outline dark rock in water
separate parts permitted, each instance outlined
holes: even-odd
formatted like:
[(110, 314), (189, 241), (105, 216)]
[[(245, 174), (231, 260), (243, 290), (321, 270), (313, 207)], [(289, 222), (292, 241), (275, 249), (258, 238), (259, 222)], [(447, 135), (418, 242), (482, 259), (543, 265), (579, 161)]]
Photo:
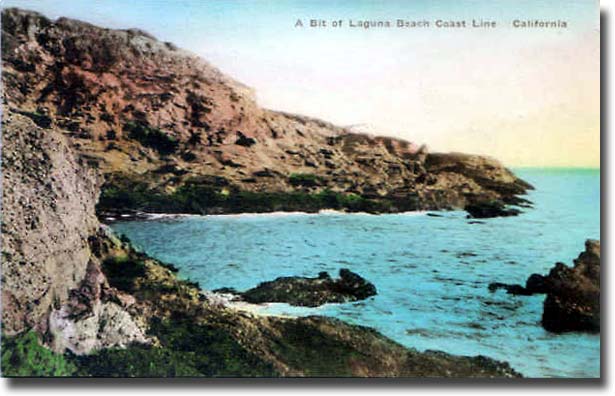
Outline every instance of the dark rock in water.
[(491, 292), (504, 288), (509, 294), (520, 295), (547, 294), (544, 304), (542, 323), (546, 330), (554, 332), (579, 331), (600, 332), (600, 241), (588, 240), (586, 244), (586, 249), (574, 262), (574, 267), (569, 267), (562, 263), (556, 263), (547, 276), (532, 274), (527, 280), (525, 286), (498, 282), (491, 283), (488, 287)]
[(430, 217), (445, 217), (441, 215), (436, 213), (430, 213), (432, 212), (425, 214)]
[(490, 283), (488, 287), (491, 292), (494, 292), (499, 289), (503, 289), (507, 291), (507, 293), (515, 295), (523, 295), (527, 296), (535, 294), (542, 294), (547, 293), (548, 289), (548, 284), (547, 279), (543, 276), (539, 274), (533, 274), (527, 279), (525, 287), (521, 285), (517, 284), (509, 284), (505, 283), (497, 282)]
[(503, 289), (507, 291), (508, 294), (519, 295), (529, 295), (534, 294), (528, 290), (524, 287), (518, 284), (509, 284), (498, 282), (493, 282), (488, 285), (489, 291), (494, 292), (499, 289)]
[(548, 287), (548, 293), (544, 303), (542, 322), (544, 329), (554, 332), (579, 331), (600, 332), (600, 241), (588, 240), (585, 245), (585, 249), (574, 262), (574, 267), (572, 268), (558, 262), (547, 277)]
[(307, 277), (281, 277), (269, 282), (263, 282), (256, 287), (240, 294), (243, 300), (251, 303), (282, 302), (297, 306), (306, 306), (313, 307), (328, 303), (338, 303), (361, 300), (377, 294), (375, 286), (357, 274), (347, 269), (341, 269), (339, 273), (340, 278), (334, 279), (326, 272), (319, 273), (318, 277), (311, 278)]
[(527, 290), (532, 294), (542, 294), (548, 292), (548, 286), (546, 278), (542, 275), (538, 274), (533, 274), (527, 279), (525, 289)]
[(337, 293), (353, 296), (357, 300), (362, 300), (377, 294), (377, 291), (374, 285), (355, 273), (347, 269), (342, 269), (339, 271), (340, 279), (336, 282)]
[(497, 200), (493, 200), (491, 201), (485, 201), (470, 203), (465, 206), (465, 210), (469, 213), (469, 218), (485, 218), (500, 217), (515, 216), (521, 213), (521, 211), (517, 209), (512, 208), (508, 208), (504, 202)]

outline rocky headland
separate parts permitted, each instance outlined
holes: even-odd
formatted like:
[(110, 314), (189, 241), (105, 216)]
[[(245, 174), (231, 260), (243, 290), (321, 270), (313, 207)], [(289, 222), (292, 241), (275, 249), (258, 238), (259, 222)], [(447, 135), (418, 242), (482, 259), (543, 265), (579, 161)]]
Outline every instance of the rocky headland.
[(228, 293), (238, 296), (241, 300), (251, 303), (284, 302), (292, 305), (314, 307), (329, 303), (339, 303), (363, 300), (377, 294), (376, 287), (359, 275), (343, 267), (339, 272), (339, 278), (334, 279), (326, 272), (319, 273), (318, 277), (280, 277), (272, 281), (264, 282), (253, 288), (243, 292), (238, 292), (233, 289), (221, 289), (216, 292)]
[(484, 357), (462, 357), (439, 352), (421, 352), (401, 346), (373, 330), (324, 317), (290, 318), (262, 317), (235, 310), (209, 299), (196, 283), (176, 278), (176, 269), (134, 250), (128, 241), (116, 237), (97, 219), (96, 212), (137, 210), (202, 213), (253, 210), (316, 210), (322, 207), (375, 211), (464, 208), (468, 203), (499, 201), (507, 205), (524, 203), (518, 196), (531, 187), (493, 160), (462, 154), (432, 154), (410, 143), (393, 139), (354, 134), (325, 122), (258, 108), (250, 90), (196, 57), (137, 30), (110, 30), (63, 18), (53, 21), (35, 13), (12, 8), (2, 11), (3, 112), (2, 173), (3, 196), (2, 209), (2, 367), (4, 376), (70, 375), (85, 376), (378, 376), (515, 377), (520, 375), (507, 364)]
[(3, 13), (2, 47), (4, 98), (6, 110), (23, 114), (43, 128), (54, 127), (63, 132), (72, 148), (92, 168), (96, 168), (104, 179), (97, 212), (103, 217), (136, 211), (176, 213), (233, 213), (332, 209), (378, 213), (420, 210), (470, 209), (473, 216), (482, 217), (518, 214), (508, 206), (528, 203), (521, 196), (531, 187), (495, 160), (475, 155), (432, 153), (424, 146), (393, 138), (363, 134), (316, 119), (259, 108), (251, 89), (228, 77), (200, 58), (138, 30), (111, 30), (64, 18), (53, 21), (33, 12), (7, 8)]
[(586, 240), (585, 249), (574, 262), (574, 266), (570, 267), (562, 263), (556, 263), (547, 275), (533, 274), (528, 278), (525, 285), (509, 284), (496, 282), (489, 285), (490, 290), (504, 289), (510, 294), (521, 295), (546, 294), (542, 317), (542, 325), (547, 331), (558, 332), (577, 331), (600, 332), (600, 241), (592, 240)]

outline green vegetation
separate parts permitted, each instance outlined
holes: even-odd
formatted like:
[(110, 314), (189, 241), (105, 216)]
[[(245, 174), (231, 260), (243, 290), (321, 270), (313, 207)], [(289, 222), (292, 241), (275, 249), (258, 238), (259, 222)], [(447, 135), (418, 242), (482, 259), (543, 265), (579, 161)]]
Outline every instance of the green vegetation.
[(102, 377), (171, 377), (194, 376), (219, 377), (252, 376), (272, 376), (276, 374), (270, 365), (263, 362), (247, 351), (225, 332), (218, 328), (197, 324), (190, 320), (166, 320), (154, 319), (150, 326), (150, 334), (158, 338), (162, 346), (156, 347), (141, 345), (133, 345), (125, 349), (114, 348), (102, 350), (90, 355), (72, 357), (75, 363), (79, 368), (76, 375)]
[(148, 188), (146, 184), (135, 182), (107, 183), (103, 188), (98, 206), (98, 212), (122, 212), (136, 210), (154, 213), (188, 213), (201, 214), (294, 211), (316, 212), (322, 209), (344, 210), (350, 212), (358, 212), (381, 213), (397, 211), (395, 205), (401, 204), (385, 199), (368, 199), (355, 194), (348, 194), (325, 190), (319, 192), (311, 193), (301, 191), (283, 192), (254, 192), (228, 188), (224, 189), (214, 185), (187, 182), (173, 193), (169, 194)]
[(306, 187), (316, 186), (320, 185), (320, 179), (317, 175), (313, 174), (305, 173), (294, 173), (290, 175), (289, 180), (290, 184), (294, 186), (308, 186)]
[(174, 153), (178, 147), (178, 142), (175, 138), (160, 130), (142, 122), (129, 122), (124, 125), (123, 130), (128, 133), (128, 137), (138, 141), (142, 144), (155, 150), (162, 155), (168, 155)]
[(115, 257), (104, 260), (102, 268), (110, 284), (120, 290), (129, 292), (133, 290), (135, 286), (134, 283), (136, 278), (145, 276), (146, 270), (145, 265), (142, 261), (133, 259), (128, 257)]
[(189, 162), (195, 161), (197, 158), (195, 154), (189, 151), (188, 151), (181, 153), (181, 157), (184, 161)]
[(300, 367), (307, 376), (324, 376), (328, 377), (335, 376), (352, 376), (352, 360), (361, 360), (365, 358), (354, 348), (342, 341), (326, 335), (321, 331), (309, 325), (302, 324), (295, 321), (287, 321), (281, 329), (285, 341), (273, 345), (275, 351), (279, 356), (283, 356), (286, 362), (292, 367)]
[(196, 324), (190, 320), (178, 321), (162, 321), (156, 318), (151, 324), (150, 333), (160, 339), (161, 347), (134, 344), (125, 349), (113, 348), (101, 350), (89, 355), (57, 354), (42, 346), (36, 333), (32, 331), (13, 337), (2, 336), (2, 375), (11, 377), (34, 376), (83, 376), (106, 377), (166, 377), (199, 376), (213, 377), (222, 376), (275, 376), (272, 366), (262, 361), (247, 351), (228, 334), (220, 329), (209, 326)]
[(122, 180), (118, 183), (108, 183), (103, 186), (98, 206), (98, 211), (109, 211), (142, 210), (150, 212), (160, 212), (179, 213), (183, 210), (182, 203), (175, 202), (173, 196), (155, 191), (149, 188), (147, 184), (129, 180)]
[(85, 356), (73, 357), (79, 368), (77, 375), (82, 376), (107, 377), (166, 377), (197, 376), (201, 374), (186, 361), (184, 355), (173, 351), (167, 348), (155, 348), (147, 346), (134, 345), (125, 349), (113, 348), (101, 350), (94, 354)]
[(37, 335), (33, 330), (20, 335), (9, 337), (2, 335), (1, 362), (2, 374), (5, 376), (70, 376), (75, 374), (77, 368), (73, 363), (66, 359), (64, 355), (55, 353), (41, 345), (40, 341)]

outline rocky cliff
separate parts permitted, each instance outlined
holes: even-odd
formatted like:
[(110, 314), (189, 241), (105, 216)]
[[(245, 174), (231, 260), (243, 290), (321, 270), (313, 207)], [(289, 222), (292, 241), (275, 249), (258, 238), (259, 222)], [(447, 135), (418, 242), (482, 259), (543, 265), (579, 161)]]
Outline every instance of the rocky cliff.
[(57, 130), (39, 128), (27, 117), (9, 113), (3, 114), (2, 175), (3, 194), (2, 211), (2, 327), (5, 334), (17, 334), (31, 328), (46, 336), (57, 351), (68, 349), (79, 354), (102, 347), (129, 345), (132, 341), (147, 342), (142, 330), (122, 308), (112, 300), (118, 294), (109, 287), (100, 269), (100, 259), (92, 254), (91, 244), (97, 237), (99, 226), (94, 209), (99, 194), (100, 176), (86, 166), (83, 158), (75, 155), (62, 134)]
[[(488, 215), (517, 214), (500, 210), (504, 205), (525, 203), (518, 196), (531, 187), (494, 160), (477, 156), (457, 154), (432, 154), (423, 146), (397, 139), (359, 134), (323, 121), (264, 109), (258, 106), (250, 89), (226, 76), (203, 60), (168, 43), (161, 42), (140, 30), (110, 30), (63, 18), (53, 21), (35, 13), (8, 8), (2, 15), (2, 45), (4, 100), (9, 109), (26, 114), (43, 126), (54, 126), (63, 130), (74, 148), (105, 175), (102, 211), (135, 210), (203, 213), (281, 210), (315, 210), (325, 208), (385, 212), (427, 209), (462, 209), (469, 205), (490, 203), (497, 210), (482, 211)], [(271, 206), (255, 205), (260, 193), (275, 193)], [(206, 203), (184, 198), (194, 191), (210, 196)]]
[[(518, 376), (508, 365), (482, 357), (458, 357), (439, 352), (419, 352), (397, 344), (372, 330), (321, 317), (297, 319), (260, 317), (225, 307), (189, 281), (178, 280), (171, 267), (137, 252), (98, 223), (94, 210), (102, 186), (117, 190), (116, 180), (140, 180), (144, 191), (170, 195), (186, 186), (214, 186), (216, 194), (227, 195), (243, 192), (336, 189), (345, 194), (355, 190), (358, 196), (380, 197), (398, 193), (401, 201), (432, 207), (463, 205), (474, 194), (501, 201), (524, 191), (525, 185), (508, 171), (488, 160), (464, 156), (430, 156), (407, 142), (352, 134), (321, 121), (268, 111), (257, 107), (249, 90), (193, 56), (138, 31), (113, 31), (66, 19), (51, 21), (33, 12), (10, 9), (2, 12), (3, 108), (2, 135), (2, 330), (12, 348), (1, 351), (4, 375), (34, 375), (50, 372), (24, 367), (11, 371), (16, 364), (26, 365), (44, 355), (53, 361), (63, 360), (61, 375), (149, 376), (208, 375), (272, 376), (281, 375), (426, 376)], [(40, 348), (27, 331), (34, 331), (45, 345), (60, 355), (29, 352), (24, 347)], [(433, 194), (446, 186), (449, 195)]]

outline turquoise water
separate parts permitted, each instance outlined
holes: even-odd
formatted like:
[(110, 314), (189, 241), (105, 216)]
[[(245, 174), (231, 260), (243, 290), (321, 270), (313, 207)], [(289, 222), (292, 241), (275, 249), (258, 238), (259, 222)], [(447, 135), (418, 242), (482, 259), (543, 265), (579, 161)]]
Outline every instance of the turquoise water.
[(212, 216), (195, 216), (114, 224), (113, 228), (127, 236), (149, 254), (179, 267), (181, 275), (199, 282), (205, 288), (233, 287), (241, 290), (280, 276), (300, 275), (314, 276), (321, 271), (336, 273), (342, 267), (350, 268), (375, 284), (380, 294), (366, 301), (313, 308), (296, 308), (281, 303), (261, 308), (264, 312), (275, 313), (330, 315), (354, 323), (373, 327), (400, 343), (422, 350), (435, 349), (462, 355), (480, 354), (507, 361), (525, 376), (540, 377), (598, 377), (600, 370), (600, 339), (598, 335), (575, 333), (558, 335), (545, 332), (540, 325), (543, 296), (510, 296), (503, 291), (489, 292), (487, 286), (491, 282), (523, 283), (531, 273), (547, 273), (557, 260), (570, 264), (584, 248), (585, 238), (600, 238), (600, 174), (598, 170), (525, 170), (516, 173), (537, 187), (529, 196), (536, 206), (518, 217), (488, 219), (479, 224), (470, 224), (463, 212), (446, 212), (441, 218), (420, 214), (373, 215), (361, 214), (311, 214)]

